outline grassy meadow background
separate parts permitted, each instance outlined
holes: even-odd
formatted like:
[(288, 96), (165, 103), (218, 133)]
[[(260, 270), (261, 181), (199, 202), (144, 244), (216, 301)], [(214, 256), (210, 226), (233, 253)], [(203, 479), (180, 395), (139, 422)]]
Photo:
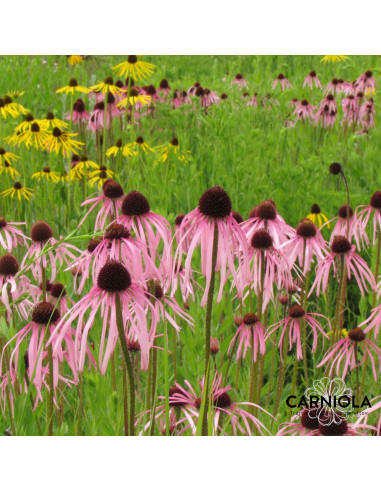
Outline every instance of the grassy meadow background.
[[(215, 185), (223, 186), (231, 197), (234, 209), (246, 219), (251, 209), (258, 203), (268, 198), (274, 199), (280, 214), (294, 227), (310, 212), (311, 205), (316, 202), (330, 219), (337, 215), (337, 209), (345, 203), (346, 195), (344, 185), (332, 179), (328, 171), (329, 164), (335, 161), (343, 164), (349, 184), (352, 208), (369, 202), (370, 195), (380, 187), (381, 128), (379, 123), (380, 103), (378, 90), (374, 96), (376, 111), (376, 126), (366, 134), (345, 132), (341, 126), (342, 112), (338, 97), (338, 117), (332, 130), (297, 121), (295, 127), (284, 126), (287, 119), (294, 119), (289, 101), (293, 98), (306, 99), (316, 106), (323, 97), (322, 90), (302, 87), (304, 79), (311, 70), (315, 70), (324, 87), (335, 77), (352, 81), (367, 70), (373, 71), (378, 89), (380, 85), (380, 56), (349, 56), (346, 62), (326, 65), (320, 62), (322, 56), (145, 56), (144, 60), (156, 64), (154, 75), (144, 83), (157, 85), (165, 77), (173, 89), (186, 90), (197, 81), (219, 95), (226, 93), (229, 98), (205, 111), (199, 107), (195, 112), (187, 104), (175, 111), (168, 105), (158, 103), (154, 117), (142, 117), (134, 135), (142, 135), (151, 148), (169, 141), (174, 135), (178, 137), (181, 148), (191, 152), (189, 163), (173, 162), (168, 171), (151, 153), (143, 160), (123, 161), (122, 171), (117, 177), (126, 193), (135, 188), (146, 195), (153, 211), (166, 217), (173, 224), (176, 214), (186, 213), (196, 207), (201, 194), (208, 188)], [(78, 67), (69, 66), (65, 56), (1, 56), (0, 61), (0, 94), (23, 89), (25, 93), (18, 101), (32, 112), (35, 118), (44, 118), (47, 111), (52, 111), (60, 120), (70, 109), (70, 97), (56, 93), (57, 89), (67, 84), (74, 75), (80, 84), (89, 87), (111, 74), (111, 67), (123, 60), (120, 56), (89, 56)], [(35, 152), (0, 144), (20, 156), (14, 167), (20, 172), (23, 185), (33, 189), (34, 197), (28, 202), (0, 198), (0, 213), (10, 221), (25, 220), (27, 234), (35, 220), (46, 220), (57, 234), (59, 229), (64, 236), (75, 229), (84, 212), (79, 205), (83, 200), (81, 187), (75, 186), (68, 226), (63, 230), (56, 197), (61, 185), (52, 184), (44, 208), (40, 184), (30, 176), (47, 165), (59, 174), (59, 158), (43, 152), (39, 163)], [(84, 413), (79, 431), (77, 427), (78, 407), (77, 388), (65, 389), (65, 419), (61, 425), (55, 427), (55, 434), (114, 435), (123, 433), (122, 377), (117, 371), (117, 391), (113, 391), (110, 370), (102, 377), (95, 371), (84, 375)], [(204, 360), (203, 342), (204, 312), (196, 303), (190, 303), (190, 314), (195, 318), (195, 333), (186, 327), (182, 330), (181, 339), (183, 358), (178, 370), (180, 385), (186, 378), (197, 388), (196, 379), (202, 376)], [(221, 340), (220, 352), (224, 354), (235, 331), (231, 299), (227, 296), (213, 311), (213, 334)], [(36, 435), (37, 430), (28, 397), (22, 394), (15, 402), (15, 423), (20, 435)], [(234, 387), (236, 362), (234, 358), (228, 383), (233, 387), (237, 401), (246, 401), (249, 363), (244, 360), (240, 387)], [(358, 293), (349, 286), (349, 307), (348, 322), (366, 312), (366, 299), (361, 301)], [(279, 87), (272, 91), (272, 83), (282, 71), (294, 87), (282, 93)], [(11, 133), (21, 118), (0, 121), (1, 140)], [(271, 110), (263, 109), (259, 101), (269, 93), (280, 102)], [(158, 395), (164, 395), (164, 362), (159, 358), (158, 381)], [(258, 107), (246, 107), (247, 100), (241, 97), (242, 92), (258, 93)], [(230, 84), (236, 73), (242, 73), (250, 87), (241, 89)], [(60, 272), (57, 280), (65, 284), (71, 296), (72, 278), (70, 273)], [(113, 142), (107, 142), (108, 149), (121, 136), (126, 144), (132, 139), (131, 135), (118, 133), (116, 124)], [(334, 311), (330, 292), (319, 301), (329, 312)], [(92, 142), (87, 149), (88, 157), (98, 163), (96, 150)], [(4, 433), (10, 422), (0, 413), (0, 434)], [(88, 220), (81, 229), (81, 233), (92, 232), (94, 221)], [(369, 384), (366, 395), (379, 394), (374, 382)], [(287, 409), (281, 404), (279, 422), (286, 421)], [(2, 173), (0, 179), (0, 192), (9, 187)], [(9, 335), (16, 327), (6, 327), (2, 318), (1, 330)], [(37, 418), (44, 419), (44, 405), (40, 405), (36, 412)], [(226, 368), (227, 361), (217, 357), (216, 365)], [(86, 109), (90, 112), (94, 104), (85, 97)], [(266, 403), (268, 390), (264, 385), (262, 405)], [(112, 159), (105, 161), (109, 169), (114, 169), (115, 163)], [(288, 394), (290, 381), (286, 380), (284, 395)], [(75, 242), (76, 247), (85, 248), (87, 243)], [(97, 192), (97, 187), (89, 188), (88, 194)], [(137, 411), (142, 408), (142, 402), (137, 401)], [(145, 375), (140, 374), (143, 389)], [(68, 210), (64, 206), (61, 216)]]

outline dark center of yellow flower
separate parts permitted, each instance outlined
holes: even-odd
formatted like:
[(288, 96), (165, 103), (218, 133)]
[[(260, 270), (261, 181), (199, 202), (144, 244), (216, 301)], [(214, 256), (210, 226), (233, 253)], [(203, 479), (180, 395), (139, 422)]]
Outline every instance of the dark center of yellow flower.
[(109, 85), (113, 85), (114, 81), (113, 82), (113, 77), (111, 76), (109, 76), (105, 78), (104, 83), (104, 84)]
[(78, 86), (78, 82), (77, 82), (76, 78), (71, 78), (68, 85), (71, 87), (76, 87)]
[(34, 123), (33, 122), (31, 126), (31, 130), (33, 133), (37, 133), (40, 132), (40, 128), (38, 124), (35, 122)]
[(178, 138), (177, 137), (173, 137), (171, 140), (171, 142), (170, 142), (172, 146), (178, 146), (179, 144)]
[(311, 213), (314, 214), (320, 214), (321, 210), (318, 204), (314, 203), (311, 208)]
[(61, 137), (62, 133), (62, 132), (58, 127), (54, 127), (52, 132), (53, 136), (57, 138)]
[(19, 182), (15, 182), (13, 186), (15, 188), (13, 189), (19, 190), (23, 188), (22, 184)]
[(49, 167), (44, 167), (43, 170), (43, 172), (48, 174), (49, 172), (50, 174), (51, 170)]
[(54, 120), (55, 117), (54, 116), (53, 112), (49, 111), (46, 116), (46, 119), (49, 120)]
[(137, 63), (138, 59), (136, 55), (129, 55), (127, 59), (128, 63), (133, 64)]

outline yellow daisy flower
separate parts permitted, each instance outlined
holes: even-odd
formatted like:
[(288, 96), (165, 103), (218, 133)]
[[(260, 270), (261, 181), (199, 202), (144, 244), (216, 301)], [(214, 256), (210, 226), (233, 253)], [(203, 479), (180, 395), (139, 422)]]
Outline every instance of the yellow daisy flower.
[(20, 114), (24, 114), (28, 113), (28, 110), (18, 103), (13, 101), (11, 97), (6, 95), (5, 97), (0, 99), (0, 107), (2, 116), (6, 119), (8, 115), (14, 118), (19, 116)]
[(18, 156), (13, 153), (9, 152), (7, 152), (4, 148), (0, 148), (0, 166), (4, 164), (4, 162), (8, 162), (12, 161), (16, 162), (19, 158)]
[(122, 139), (118, 139), (115, 144), (115, 145), (106, 150), (106, 155), (108, 157), (115, 157), (123, 151)]
[(79, 64), (83, 62), (83, 56), (81, 55), (67, 55), (67, 60), (69, 64), (73, 66)]
[(137, 90), (133, 87), (131, 87), (128, 96), (117, 103), (117, 107), (120, 108), (125, 108), (129, 105), (133, 106), (138, 102), (139, 102), (143, 105), (149, 104), (152, 100), (151, 96), (147, 95), (143, 95), (139, 94)]
[(126, 92), (126, 90), (119, 87), (115, 85), (112, 77), (108, 75), (104, 81), (92, 86), (90, 89), (95, 92), (100, 93), (107, 94), (105, 93), (110, 93), (114, 95), (119, 94)]
[(325, 55), (320, 61), (324, 63), (330, 62), (331, 63), (341, 62), (346, 60), (347, 58), (347, 56), (343, 55)]
[(105, 166), (101, 165), (98, 169), (89, 173), (89, 181), (90, 185), (98, 184), (97, 185), (98, 189), (101, 189), (104, 183), (107, 179), (112, 179), (116, 176), (114, 172), (106, 168)]
[(55, 91), (58, 93), (73, 94), (77, 92), (82, 93), (86, 93), (86, 94), (90, 92), (90, 89), (86, 87), (79, 85), (77, 79), (75, 78), (71, 78), (67, 86), (62, 87)]
[(25, 91), (8, 91), (5, 95), (14, 99), (16, 99), (20, 97), (24, 94), (25, 94)]
[(47, 182), (55, 183), (60, 181), (60, 177), (56, 172), (52, 171), (51, 171), (50, 167), (44, 167), (42, 171), (34, 173), (31, 177), (32, 179), (36, 179), (39, 181), (46, 179)]
[[(341, 338), (347, 338), (348, 336), (348, 330), (344, 328), (340, 331)], [(327, 332), (327, 336), (331, 338), (333, 334), (333, 330), (331, 330)]]
[(0, 165), (0, 174), (2, 174), (4, 172), (9, 174), (14, 181), (16, 178), (16, 176), (20, 176), (20, 173), (7, 161), (5, 161), (3, 165)]
[(71, 152), (75, 152), (81, 148), (84, 144), (84, 143), (74, 140), (70, 137), (78, 136), (78, 133), (69, 133), (65, 131), (60, 130), (58, 127), (54, 127), (52, 133), (48, 135), (46, 142), (46, 147), (50, 152), (54, 151), (57, 155), (60, 151), (64, 156)]
[(179, 144), (178, 137), (173, 137), (169, 143), (157, 146), (156, 150), (159, 154), (159, 159), (158, 157), (159, 162), (166, 162), (169, 156), (171, 155), (181, 162), (185, 162), (189, 160), (190, 155), (190, 151), (181, 151)]
[(46, 131), (48, 128), (46, 121), (39, 119), (34, 119), (34, 117), (31, 113), (27, 113), (24, 118), (24, 121), (18, 124), (14, 130), (14, 134), (21, 133), (30, 130), (33, 123), (37, 123), (40, 127), (45, 129)]
[(46, 142), (49, 135), (45, 128), (40, 126), (36, 121), (31, 125), (30, 129), (20, 133), (17, 142), (19, 146), (23, 142), (28, 149), (31, 146), (35, 147), (38, 150), (42, 150), (46, 148)]
[(79, 159), (79, 161), (74, 165), (70, 171), (70, 179), (73, 179), (71, 180), (82, 178), (82, 176), (86, 175), (89, 169), (99, 169), (99, 165), (92, 161), (88, 159), (87, 155), (82, 155)]
[[(328, 219), (321, 211), (320, 207), (316, 204), (316, 203), (312, 205), (310, 214), (305, 218), (309, 219), (312, 222), (320, 229), (322, 225), (328, 222)], [(326, 227), (330, 228), (330, 224), (328, 223)]]
[(155, 66), (154, 64), (142, 61), (140, 55), (129, 55), (126, 61), (118, 64), (112, 68), (112, 69), (117, 76), (132, 76), (136, 80), (142, 80), (152, 75)]
[(68, 124), (65, 122), (55, 117), (53, 113), (50, 110), (42, 121), (47, 125), (47, 128), (52, 128), (57, 127), (61, 130), (63, 130), (66, 128), (68, 128)]
[(33, 191), (35, 190), (28, 188), (24, 187), (20, 182), (15, 182), (13, 186), (10, 188), (0, 193), (0, 195), (5, 197), (9, 196), (13, 199), (16, 194), (18, 201), (19, 199), (20, 202), (22, 197), (29, 201), (32, 196), (33, 198)]
[(153, 150), (144, 140), (142, 136), (138, 136), (135, 142), (132, 142), (123, 147), (123, 154), (124, 156), (128, 156), (137, 155), (139, 151), (146, 153), (150, 152), (154, 152), (154, 148)]

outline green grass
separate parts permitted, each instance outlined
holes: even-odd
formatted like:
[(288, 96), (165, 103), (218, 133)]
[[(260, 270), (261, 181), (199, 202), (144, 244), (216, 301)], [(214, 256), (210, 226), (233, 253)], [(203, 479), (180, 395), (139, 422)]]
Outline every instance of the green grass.
[[(316, 106), (322, 97), (321, 91), (302, 88), (303, 80), (310, 70), (315, 69), (324, 87), (334, 76), (351, 81), (371, 68), (380, 87), (380, 56), (350, 56), (344, 64), (324, 65), (317, 56), (146, 56), (145, 60), (156, 64), (155, 74), (148, 80), (157, 86), (163, 77), (167, 78), (172, 89), (186, 90), (197, 81), (219, 94), (226, 92), (229, 98), (205, 112), (198, 106), (185, 106), (176, 111), (165, 105), (158, 105), (153, 116), (142, 117), (139, 128), (121, 133), (118, 122), (114, 123), (113, 138), (108, 137), (107, 148), (121, 136), (126, 144), (140, 134), (151, 147), (169, 142), (176, 134), (182, 149), (191, 151), (189, 162), (181, 162), (171, 159), (166, 164), (158, 163), (155, 152), (142, 159), (123, 160), (121, 165), (112, 159), (106, 161), (108, 168), (116, 170), (126, 192), (136, 188), (148, 197), (152, 210), (166, 217), (173, 224), (175, 216), (195, 208), (202, 193), (211, 186), (222, 185), (231, 197), (234, 209), (246, 219), (251, 209), (262, 200), (273, 198), (280, 214), (293, 226), (309, 213), (311, 205), (317, 202), (328, 217), (333, 218), (346, 199), (344, 184), (332, 179), (328, 171), (329, 163), (336, 161), (343, 165), (349, 183), (352, 208), (368, 202), (372, 193), (380, 187), (380, 154), (381, 138), (379, 120), (380, 104), (378, 94), (374, 97), (376, 109), (376, 127), (365, 135), (345, 131), (340, 124), (342, 113), (340, 103), (338, 120), (331, 131), (297, 122), (295, 128), (285, 127), (285, 120), (292, 118), (291, 98), (306, 98)], [(89, 86), (105, 78), (121, 57), (90, 56), (77, 68), (70, 67), (64, 56), (1, 56), (0, 61), (1, 74), (0, 95), (12, 90), (26, 90), (18, 101), (40, 119), (50, 110), (60, 119), (70, 108), (70, 97), (54, 93), (74, 75), (81, 85)], [(61, 157), (23, 148), (14, 149), (3, 145), (21, 157), (14, 167), (21, 173), (20, 181), (35, 192), (30, 202), (0, 198), (0, 214), (9, 220), (26, 222), (28, 234), (33, 221), (43, 219), (52, 225), (57, 237), (73, 231), (83, 215), (83, 192), (79, 183), (72, 186), (70, 208), (65, 197), (63, 203), (59, 184), (41, 185), (30, 175), (48, 165), (59, 174)], [(84, 411), (79, 432), (84, 435), (121, 435), (123, 430), (122, 378), (118, 351), (117, 356), (117, 389), (113, 392), (111, 370), (103, 376), (94, 371), (84, 373)], [(202, 292), (198, 291), (189, 311), (195, 320), (194, 331), (184, 325), (181, 335), (182, 362), (178, 367), (178, 382), (189, 380), (197, 388), (197, 379), (202, 377), (204, 364), (203, 337), (205, 310), (199, 307)], [(235, 331), (232, 307), (237, 305), (229, 296), (227, 287), (225, 298), (213, 309), (213, 333), (221, 342), (216, 364), (225, 371), (227, 366), (226, 350)], [(36, 416), (46, 430), (45, 399), (33, 415), (28, 396), (23, 394), (15, 400), (15, 426), (19, 435), (37, 435)], [(64, 422), (60, 426), (55, 421), (55, 435), (74, 435), (77, 431), (78, 407), (78, 387), (64, 388)], [(250, 95), (257, 91), (259, 101), (269, 92), (280, 102), (272, 109), (247, 107), (238, 88), (229, 83), (237, 72), (242, 73), (248, 82)], [(353, 324), (369, 315), (370, 298), (361, 299), (356, 286), (350, 283), (347, 322)], [(167, 384), (173, 384), (173, 367), (171, 354), (167, 360), (159, 350), (157, 394), (164, 396)], [(336, 285), (332, 283), (328, 294), (319, 300), (312, 298), (310, 307), (332, 317)], [(249, 365), (247, 358), (242, 364), (239, 385), (233, 392), (235, 401), (247, 401)], [(272, 92), (272, 83), (280, 71), (293, 83), (293, 88), (281, 94), (279, 87)], [(0, 120), (0, 138), (10, 135), (21, 118)], [(22, 320), (8, 326), (2, 317), (1, 332), (7, 339), (23, 326)], [(72, 278), (70, 273), (61, 271), (58, 276), (72, 296)], [(138, 413), (144, 410), (144, 401), (146, 374), (140, 374), (142, 402), (137, 402)], [(87, 153), (92, 160), (99, 162), (94, 142), (88, 139)], [(7, 411), (5, 418), (0, 412), (0, 434), (11, 425)], [(0, 192), (13, 184), (3, 172), (0, 176)], [(79, 233), (90, 233), (94, 227), (92, 219), (86, 222)], [(227, 383), (234, 385), (236, 363), (234, 358)], [(369, 377), (366, 388), (369, 394), (377, 395), (376, 387)], [(262, 395), (262, 405), (266, 399), (268, 389), (266, 375)], [(281, 405), (279, 419), (285, 422), (287, 409)], [(98, 343), (97, 324), (91, 332), (92, 341)], [(375, 253), (363, 255), (374, 267)], [(290, 373), (282, 395), (290, 392)], [(79, 248), (86, 248), (87, 240), (74, 242)], [(173, 327), (167, 325), (170, 350)], [(267, 359), (264, 374), (269, 375), (270, 363)], [(271, 311), (268, 323), (276, 319)], [(88, 187), (87, 196), (97, 189)], [(92, 107), (84, 96), (89, 112)], [(17, 251), (20, 260), (25, 251)], [(269, 426), (269, 418), (262, 419)], [(202, 277), (197, 280), (204, 285)]]

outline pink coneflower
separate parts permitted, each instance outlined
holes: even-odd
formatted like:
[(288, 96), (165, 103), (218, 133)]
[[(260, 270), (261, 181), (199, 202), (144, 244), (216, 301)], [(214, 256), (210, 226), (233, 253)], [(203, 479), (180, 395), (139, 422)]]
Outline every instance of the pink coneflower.
[[(19, 357), (19, 353), (21, 344), (26, 337), (31, 333), (28, 349), (28, 359), (29, 375), (31, 382), (35, 385), (37, 392), (37, 399), (42, 400), (41, 390), (43, 385), (45, 368), (43, 366), (44, 359), (47, 364), (46, 349), (46, 329), (50, 333), (54, 333), (57, 323), (60, 318), (60, 314), (53, 304), (46, 302), (40, 302), (33, 309), (31, 322), (18, 332), (7, 344), (4, 349), (15, 341), (15, 346), (11, 353), (9, 367), (10, 372), (17, 372)], [(62, 337), (65, 342), (67, 350), (60, 348), (53, 358), (53, 386), (54, 390), (57, 388), (59, 379), (61, 362), (66, 360), (72, 371), (75, 381), (77, 377), (74, 361), (74, 347), (71, 335), (69, 332)]]
[(116, 104), (118, 102), (116, 98), (112, 93), (108, 93), (107, 98), (107, 119), (111, 118), (116, 118), (121, 116), (121, 113)]
[(8, 320), (10, 320), (14, 309), (25, 319), (27, 319), (29, 315), (29, 311), (32, 304), (27, 298), (11, 306), (11, 302), (17, 300), (25, 293), (29, 292), (31, 289), (31, 284), (29, 279), (23, 275), (15, 277), (19, 270), (19, 265), (17, 259), (11, 253), (7, 253), (0, 257), (0, 282), (1, 300), (7, 311), (8, 316)]
[(277, 212), (275, 204), (272, 200), (266, 200), (253, 208), (249, 215), (249, 219), (242, 223), (241, 226), (246, 235), (247, 239), (250, 241), (255, 231), (262, 229), (266, 229), (269, 233), (274, 242), (274, 246), (278, 248), (287, 240), (295, 234), (295, 229), (288, 225), (280, 214)]
[(237, 360), (241, 358), (244, 359), (249, 348), (253, 347), (252, 353), (254, 361), (256, 361), (259, 354), (263, 355), (266, 350), (265, 337), (264, 328), (255, 313), (247, 313), (244, 317), (238, 327), (236, 332), (229, 345), (228, 352), (231, 352), (238, 343), (236, 356)]
[[(374, 426), (362, 425), (357, 423), (353, 424), (348, 422), (343, 415), (339, 415), (339, 411), (334, 411), (339, 418), (330, 418), (327, 410), (322, 407), (304, 408), (300, 414), (293, 416), (290, 423), (281, 424), (277, 436), (364, 436), (368, 435), (366, 431), (374, 430)], [(300, 422), (296, 421), (300, 418)]]
[[(86, 110), (85, 105), (82, 99), (78, 99), (73, 105), (72, 118), (73, 123), (85, 123), (89, 120), (90, 116), (90, 115)], [(65, 114), (65, 119), (70, 120), (71, 115), (70, 116), (70, 112)]]
[(94, 230), (104, 230), (108, 221), (115, 219), (120, 214), (123, 201), (124, 192), (122, 186), (117, 182), (111, 179), (104, 182), (102, 189), (102, 194), (93, 198), (89, 198), (80, 205), (83, 206), (91, 204), (91, 206), (79, 224), (78, 228), (81, 226), (91, 212), (96, 208), (98, 204), (102, 204), (101, 208), (98, 213), (95, 222)]
[[(101, 374), (105, 373), (110, 358), (115, 349), (118, 338), (118, 333), (116, 315), (117, 295), (121, 306), (121, 312), (124, 329), (129, 328), (139, 342), (141, 349), (141, 365), (143, 370), (147, 370), (150, 345), (148, 335), (146, 312), (147, 308), (152, 307), (142, 287), (131, 281), (131, 277), (128, 271), (121, 263), (111, 260), (104, 265), (99, 272), (96, 285), (91, 288), (90, 292), (79, 300), (57, 326), (49, 341), (53, 343), (53, 354), (60, 350), (61, 342), (75, 320), (77, 328), (75, 334), (75, 363), (78, 370), (82, 373), (85, 361), (88, 333), (93, 327), (95, 318), (99, 310), (103, 320), (101, 337), (99, 349), (99, 366)], [(151, 310), (152, 324), (156, 324), (155, 312)]]
[(170, 92), (171, 88), (167, 80), (165, 78), (161, 80), (159, 85), (158, 92), (162, 92), (165, 96), (168, 96), (169, 92)]
[(371, 310), (371, 314), (364, 322), (359, 325), (359, 329), (365, 326), (367, 327), (363, 330), (365, 334), (369, 333), (374, 327), (374, 338), (377, 339), (381, 323), (381, 305)]
[[(222, 376), (216, 372), (211, 387), (211, 398), (213, 406), (212, 418), (213, 420), (213, 435), (217, 435), (222, 431), (223, 421), (223, 417), (226, 416), (233, 430), (233, 435), (237, 435), (238, 431), (242, 435), (252, 435), (251, 425), (262, 435), (269, 434), (268, 430), (262, 422), (255, 416), (251, 413), (240, 407), (243, 405), (247, 405), (263, 412), (272, 417), (272, 415), (261, 407), (253, 403), (234, 403), (228, 393), (232, 386), (222, 387)], [(202, 391), (206, 382), (204, 377), (200, 384)], [(197, 399), (196, 406), (201, 404), (201, 399)]]
[(366, 230), (368, 224), (371, 218), (373, 212), (373, 244), (375, 244), (377, 232), (380, 233), (381, 229), (381, 191), (376, 191), (371, 197), (369, 205), (361, 205), (357, 207), (355, 214), (357, 218), (356, 228), (361, 239), (368, 247), (369, 245), (369, 239)]
[[(104, 101), (96, 103), (88, 121), (88, 125), (87, 128), (93, 132), (100, 131), (104, 126), (105, 117), (104, 116), (105, 108)], [(107, 112), (106, 127), (108, 131), (111, 119), (109, 112)]]
[[(142, 88), (140, 92), (143, 95), (147, 95), (151, 97), (151, 101), (156, 102), (160, 100), (160, 96), (158, 95), (155, 87), (151, 84)], [(141, 107), (142, 105), (139, 101), (137, 104), (137, 107)]]
[(304, 275), (310, 270), (314, 257), (322, 259), (327, 255), (327, 244), (318, 228), (308, 219), (303, 219), (299, 224), (293, 237), (284, 243), (282, 245), (280, 249), (286, 256), (291, 268), (297, 259), (300, 266), (303, 270)]
[(155, 260), (158, 247), (162, 240), (165, 252), (170, 247), (172, 232), (169, 222), (163, 217), (151, 211), (150, 210), (150, 205), (146, 197), (138, 191), (132, 190), (124, 199), (121, 208), (121, 215), (117, 216), (117, 221), (123, 225), (128, 229), (133, 230), (137, 238), (146, 246), (148, 254)]
[(287, 89), (292, 88), (292, 85), (290, 81), (285, 77), (283, 73), (279, 73), (277, 77), (273, 83), (272, 89), (276, 89), (275, 88), (277, 85), (279, 83), (281, 87), (282, 92), (283, 91)]
[[(348, 332), (348, 336), (335, 343), (327, 352), (322, 360), (316, 367), (321, 367), (328, 363), (330, 367), (329, 372), (330, 377), (334, 372), (344, 380), (349, 370), (351, 370), (364, 364), (367, 356), (371, 362), (373, 372), (374, 380), (377, 381), (377, 375), (381, 369), (381, 349), (373, 342), (366, 338), (364, 331), (360, 327), (356, 327)], [(357, 354), (357, 350), (361, 350), (363, 357), (358, 362)], [(376, 369), (375, 358), (378, 358), (378, 366)]]
[(32, 226), (31, 233), (32, 243), (24, 257), (21, 265), (21, 269), (30, 268), (33, 276), (38, 282), (42, 282), (42, 269), (46, 270), (50, 266), (50, 278), (53, 282), (57, 273), (57, 267), (60, 268), (64, 265), (67, 265), (77, 258), (74, 253), (80, 253), (80, 250), (74, 246), (64, 242), (59, 241), (54, 238), (52, 228), (45, 221), (38, 221)]
[(320, 103), (317, 113), (315, 116), (315, 123), (317, 124), (320, 122), (323, 127), (333, 126), (335, 122), (337, 115), (337, 108), (335, 98), (333, 94), (328, 94)]
[(242, 74), (238, 73), (232, 81), (232, 84), (240, 85), (239, 86), (248, 88), (247, 82), (246, 81)]
[[(366, 425), (368, 420), (369, 414), (371, 414), (376, 411), (380, 411), (381, 407), (381, 396), (378, 396), (370, 400), (371, 408), (368, 409), (361, 415), (360, 416), (356, 422), (355, 426), (362, 425), (361, 422), (365, 422), (365, 426)], [(376, 429), (377, 436), (381, 436), (381, 413), (380, 413)]]
[(48, 297), (51, 303), (55, 305), (59, 310), (62, 316), (66, 314), (69, 310), (68, 305), (69, 300), (72, 306), (74, 304), (73, 300), (68, 297), (65, 287), (62, 283), (58, 282), (52, 284), (49, 290), (49, 295)]
[(296, 107), (293, 113), (303, 120), (306, 120), (307, 118), (314, 119), (314, 114), (313, 112), (315, 108), (316, 107), (312, 105), (305, 99), (303, 99)]
[(356, 227), (356, 218), (351, 207), (345, 204), (340, 208), (338, 212), (337, 221), (334, 227), (332, 232), (330, 241), (332, 242), (335, 236), (342, 236), (347, 237), (351, 242), (352, 238), (355, 240), (358, 249), (360, 249), (360, 237), (358, 231)]
[(352, 82), (352, 83), (345, 81), (344, 80), (342, 87), (342, 89), (345, 95), (355, 95), (358, 89), (357, 86), (357, 81)]
[[(92, 273), (93, 282), (95, 282), (96, 278), (95, 270), (98, 266), (94, 259), (94, 253), (99, 245), (102, 239), (100, 238), (92, 238), (89, 242), (86, 250), (82, 252), (80, 256), (68, 267), (72, 272), (74, 276), (74, 289), (77, 294), (79, 294), (82, 292), (84, 285)], [(78, 279), (80, 280), (78, 284)]]
[(364, 92), (366, 94), (373, 94), (375, 91), (375, 79), (373, 75), (372, 71), (368, 70), (357, 79), (356, 84), (357, 90)]
[(375, 108), (374, 103), (372, 98), (367, 101), (366, 101), (360, 106), (359, 113), (359, 118), (360, 122), (364, 128), (368, 129), (372, 127), (375, 127)]
[(303, 354), (301, 338), (301, 321), (304, 320), (307, 326), (311, 328), (313, 335), (312, 354), (316, 351), (318, 339), (318, 332), (320, 332), (322, 336), (328, 339), (328, 336), (320, 324), (314, 317), (325, 319), (330, 330), (330, 321), (323, 315), (316, 313), (306, 313), (302, 307), (298, 305), (293, 305), (290, 309), (287, 317), (269, 327), (268, 334), (269, 336), (278, 329), (281, 329), (281, 334), (278, 345), (281, 357), (283, 357), (283, 345), (285, 337), (289, 336), (289, 350), (291, 349), (293, 344), (296, 343), (296, 353), (297, 359), (303, 359)]
[[(182, 260), (183, 254), (187, 253), (184, 269), (186, 280), (190, 278), (192, 257), (198, 245), (201, 244), (201, 265), (202, 273), (206, 278), (206, 285), (200, 306), (205, 305), (209, 290), (212, 274), (211, 268), (212, 264), (212, 254), (214, 242), (217, 239), (216, 262), (216, 271), (220, 271), (220, 282), (217, 302), (221, 301), (224, 286), (231, 272), (240, 297), (243, 290), (242, 279), (238, 277), (235, 259), (236, 259), (246, 279), (247, 257), (247, 243), (245, 235), (240, 226), (232, 216), (232, 207), (230, 197), (223, 188), (217, 186), (206, 191), (200, 199), (198, 207), (184, 217), (180, 226), (178, 233), (181, 239), (176, 250), (174, 264), (179, 268)], [(185, 242), (188, 236), (191, 240), (186, 251)]]
[(312, 70), (309, 74), (304, 80), (303, 85), (303, 87), (309, 86), (311, 90), (313, 88), (313, 84), (315, 84), (315, 87), (318, 88), (322, 89), (322, 85), (318, 77), (317, 76), (316, 71)]
[(300, 103), (300, 101), (296, 98), (292, 98), (289, 102), (288, 104), (295, 109), (296, 108), (297, 108)]
[(23, 246), (27, 246), (27, 237), (23, 234), (21, 230), (14, 226), (25, 225), (25, 222), (8, 222), (2, 217), (0, 217), (0, 246), (4, 248), (6, 251), (10, 252), (19, 245)]
[(208, 90), (210, 89), (206, 89), (205, 88), (204, 93), (202, 100), (202, 107), (206, 107), (205, 108), (209, 107), (214, 104), (217, 104), (219, 101), (219, 96), (213, 91)]
[(185, 104), (190, 104), (191, 100), (187, 92), (185, 91), (176, 91), (174, 92), (173, 101), (173, 108), (176, 109)]
[(260, 229), (255, 231), (250, 241), (250, 246), (248, 251), (249, 265), (248, 277), (245, 278), (245, 272), (239, 269), (239, 275), (242, 282), (248, 282), (255, 292), (257, 296), (262, 292), (262, 310), (264, 312), (269, 302), (274, 299), (274, 285), (280, 285), (285, 277), (290, 277), (290, 271), (288, 262), (285, 256), (279, 250), (274, 247), (272, 238), (268, 231), (264, 229)]
[(330, 93), (335, 95), (342, 91), (343, 89), (343, 85), (344, 81), (341, 79), (333, 78), (331, 82), (327, 85), (324, 91), (324, 93), (325, 95), (330, 94)]
[[(108, 260), (115, 260), (122, 263), (132, 275), (135, 281), (144, 286), (148, 278), (153, 277), (161, 278), (161, 274), (149, 255), (147, 254), (145, 244), (138, 239), (131, 236), (127, 228), (118, 223), (112, 223), (106, 230), (104, 235), (95, 248), (92, 253), (93, 266), (92, 271), (93, 282), (95, 283), (96, 279), (101, 268)], [(79, 261), (78, 266), (85, 266)]]
[(337, 261), (345, 261), (347, 279), (351, 279), (352, 275), (354, 276), (362, 295), (365, 295), (365, 291), (376, 289), (376, 283), (373, 275), (367, 264), (359, 255), (355, 253), (356, 246), (352, 245), (344, 236), (335, 236), (331, 243), (331, 253), (324, 258), (316, 267), (316, 278), (309, 294), (310, 295), (316, 287), (316, 295), (320, 296), (320, 289), (324, 294), (328, 284), (329, 274), (333, 266), (334, 276), (336, 276), (338, 268)]
[(347, 122), (348, 123), (356, 123), (358, 120), (359, 112), (359, 108), (357, 102), (357, 100), (353, 94), (349, 94), (349, 95), (343, 98), (342, 101), (343, 117), (343, 121)]
[(246, 105), (246, 106), (250, 107), (251, 106), (257, 107), (258, 105), (257, 97), (257, 93), (254, 93), (254, 94), (249, 100)]

